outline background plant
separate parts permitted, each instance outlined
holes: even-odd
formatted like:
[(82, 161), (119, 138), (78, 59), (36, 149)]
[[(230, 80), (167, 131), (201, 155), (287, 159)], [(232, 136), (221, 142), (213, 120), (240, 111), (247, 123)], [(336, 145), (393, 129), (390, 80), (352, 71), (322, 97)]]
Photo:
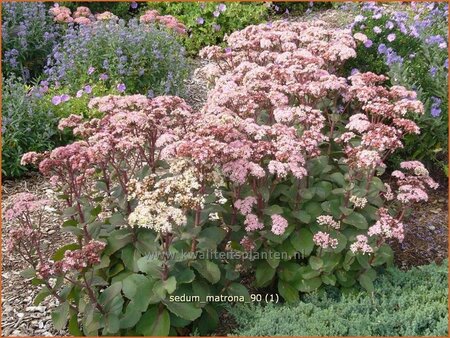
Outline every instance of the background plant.
[(354, 68), (364, 71), (371, 70), (380, 73), (388, 74), (392, 84), (399, 84), (416, 91), (421, 101), (425, 104), (426, 112), (423, 116), (414, 118), (422, 130), (420, 145), (411, 136), (405, 139), (405, 149), (399, 152), (395, 159), (396, 164), (407, 156), (425, 161), (430, 170), (437, 164), (445, 173), (447, 172), (448, 132), (447, 120), (448, 116), (448, 99), (447, 95), (448, 87), (448, 54), (447, 50), (448, 24), (447, 16), (448, 10), (448, 5), (443, 3), (429, 3), (424, 5), (416, 4), (407, 9), (399, 10), (388, 9), (374, 4), (365, 4), (355, 9), (357, 14), (351, 30), (355, 33), (362, 33), (367, 36), (367, 40), (360, 43), (357, 49), (358, 57), (348, 63), (348, 69)]
[(196, 55), (200, 49), (206, 46), (219, 44), (222, 42), (225, 35), (237, 30), (241, 29), (248, 25), (264, 21), (268, 16), (269, 10), (265, 3), (243, 3), (235, 2), (225, 3), (203, 2), (198, 3), (184, 2), (147, 2), (147, 8), (157, 10), (164, 15), (173, 15), (188, 27), (188, 35), (182, 38), (183, 44), (186, 48), (189, 54)]
[(3, 77), (7, 77), (13, 74), (25, 81), (29, 81), (41, 74), (45, 65), (47, 55), (51, 52), (54, 45), (58, 40), (60, 33), (60, 27), (54, 25), (52, 16), (48, 12), (48, 8), (44, 3), (12, 2), (7, 2), (2, 7), (2, 71)]
[[(234, 334), (241, 336), (299, 335), (310, 336), (347, 336), (351, 335), (372, 336), (378, 335), (387, 336), (446, 336), (448, 332), (448, 315), (445, 301), (448, 297), (447, 280), (447, 260), (439, 265), (434, 264), (412, 269), (406, 272), (395, 269), (390, 269), (380, 275), (375, 284), (376, 292), (372, 295), (354, 290), (346, 290), (342, 292), (335, 289), (330, 289), (326, 292), (307, 295), (297, 305), (287, 306), (269, 305), (264, 307), (257, 305), (244, 307), (240, 306), (229, 308), (239, 326)], [(325, 317), (328, 324), (323, 324)]]
[(141, 3), (132, 1), (128, 2), (94, 2), (91, 1), (87, 2), (59, 2), (60, 5), (69, 8), (73, 12), (80, 6), (88, 7), (92, 13), (101, 13), (106, 11), (110, 12), (119, 17), (123, 19), (129, 19), (136, 15), (138, 11), (139, 6), (141, 6)]
[(58, 134), (56, 129), (57, 123), (57, 117), (52, 114), (51, 110), (39, 105), (39, 98), (32, 93), (29, 87), (13, 76), (3, 80), (2, 95), (2, 174), (6, 177), (15, 177), (19, 176), (25, 172), (26, 168), (20, 164), (20, 159), (23, 154), (29, 151), (42, 151), (50, 149), (58, 142)]
[(152, 96), (160, 94), (181, 94), (183, 86), (183, 81), (188, 73), (187, 61), (184, 56), (184, 49), (176, 40), (175, 36), (169, 31), (157, 28), (151, 25), (141, 24), (134, 19), (127, 23), (123, 21), (107, 20), (77, 27), (70, 24), (60, 43), (56, 46), (48, 60), (47, 67), (45, 72), (52, 84), (58, 84), (70, 90), (70, 96), (74, 94), (95, 78), (101, 81), (102, 76), (114, 80), (114, 85), (122, 83), (127, 93), (147, 93)]

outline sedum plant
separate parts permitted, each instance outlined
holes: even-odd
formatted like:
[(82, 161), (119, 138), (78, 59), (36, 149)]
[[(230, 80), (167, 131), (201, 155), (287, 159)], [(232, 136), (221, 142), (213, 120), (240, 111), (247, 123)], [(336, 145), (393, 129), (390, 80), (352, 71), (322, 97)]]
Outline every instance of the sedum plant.
[[(228, 48), (208, 47), (200, 54), (212, 61), (205, 70), (215, 82), (203, 110), (195, 113), (181, 98), (166, 96), (150, 99), (142, 95), (97, 97), (90, 101), (89, 108), (104, 116), (85, 121), (79, 114), (60, 120), (59, 129), (71, 128), (78, 141), (43, 154), (33, 152), (23, 155), (22, 164), (35, 164), (48, 177), (62, 203), (55, 205), (64, 220), (62, 229), (74, 234), (74, 242), (52, 253), (39, 245), (39, 212), (48, 203), (33, 196), (18, 196), (18, 201), (7, 213), (8, 220), (18, 222), (7, 247), (18, 250), (34, 268), (28, 272), (43, 289), (37, 301), (52, 294), (61, 301), (53, 316), (56, 328), (68, 326), (72, 334), (99, 335), (152, 335), (185, 334), (197, 330), (203, 335), (219, 323), (216, 299), (243, 302), (249, 299), (248, 290), (240, 282), (240, 275), (254, 275), (255, 287), (270, 287), (289, 303), (298, 300), (300, 292), (310, 292), (324, 285), (349, 287), (358, 283), (372, 293), (376, 267), (393, 262), (389, 241), (403, 239), (404, 218), (410, 204), (427, 200), (426, 189), (438, 187), (422, 164), (416, 161), (405, 161), (387, 183), (381, 179), (386, 159), (402, 145), (402, 136), (420, 132), (415, 123), (403, 116), (422, 113), (423, 107), (412, 92), (398, 85), (388, 89), (382, 84), (387, 78), (370, 72), (356, 74), (347, 79), (335, 75), (347, 59), (355, 56), (355, 42), (349, 31), (330, 29), (323, 22), (301, 23), (275, 22), (269, 25), (251, 26), (227, 37)], [(183, 303), (181, 296), (199, 296)], [(261, 254), (262, 259), (251, 259), (253, 254)], [(217, 296), (212, 303), (207, 295)]]

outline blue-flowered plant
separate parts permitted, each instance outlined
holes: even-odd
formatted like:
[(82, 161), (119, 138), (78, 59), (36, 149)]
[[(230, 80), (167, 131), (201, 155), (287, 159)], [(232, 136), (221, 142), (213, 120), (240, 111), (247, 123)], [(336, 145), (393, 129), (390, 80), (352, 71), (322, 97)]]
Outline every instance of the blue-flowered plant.
[(49, 14), (44, 3), (28, 2), (7, 2), (2, 5), (2, 72), (4, 77), (11, 73), (22, 78), (27, 81), (38, 75), (42, 71), (47, 56), (51, 51), (54, 44), (58, 39), (60, 27), (54, 24), (52, 18)]
[(86, 85), (93, 81), (104, 81), (108, 87), (116, 87), (120, 82), (125, 85), (127, 93), (147, 93), (151, 96), (158, 94), (181, 94), (184, 80), (188, 73), (188, 66), (182, 45), (178, 43), (172, 32), (154, 26), (141, 24), (134, 19), (126, 23), (122, 20), (99, 21), (89, 25), (78, 26), (69, 24), (60, 44), (54, 48), (48, 60), (45, 72), (52, 85), (67, 87), (68, 94), (74, 94)]

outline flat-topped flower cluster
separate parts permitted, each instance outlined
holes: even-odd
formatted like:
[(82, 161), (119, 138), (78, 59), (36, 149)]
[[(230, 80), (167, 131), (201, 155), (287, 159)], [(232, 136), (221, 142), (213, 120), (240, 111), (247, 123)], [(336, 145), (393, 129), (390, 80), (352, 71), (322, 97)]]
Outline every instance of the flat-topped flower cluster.
[[(406, 209), (413, 203), (427, 201), (427, 188), (438, 188), (424, 166), (418, 161), (402, 162), (401, 170), (383, 176), (389, 156), (403, 146), (404, 135), (420, 133), (419, 128), (406, 116), (423, 113), (423, 107), (413, 92), (399, 86), (385, 87), (386, 77), (367, 72), (344, 78), (339, 75), (344, 62), (355, 55), (355, 41), (349, 31), (332, 29), (321, 21), (309, 23), (276, 22), (246, 28), (229, 36), (227, 48), (207, 47), (200, 54), (212, 62), (205, 67), (213, 83), (204, 108), (197, 113), (182, 99), (170, 95), (150, 99), (141, 95), (92, 98), (89, 107), (104, 116), (84, 122), (81, 116), (73, 115), (60, 121), (59, 128), (72, 128), (79, 141), (43, 154), (27, 153), (21, 161), (34, 164), (47, 176), (68, 206), (64, 214), (78, 239), (76, 250), (64, 251), (62, 269), (49, 260), (36, 266), (39, 275), (64, 276), (77, 270), (81, 279), (88, 271), (100, 275), (112, 291), (119, 287), (112, 271), (120, 261), (125, 278), (146, 279), (155, 283), (149, 302), (137, 312), (154, 311), (165, 317), (168, 310), (191, 323), (203, 313), (198, 308), (176, 309), (165, 301), (165, 296), (174, 292), (179, 283), (195, 290), (194, 281), (211, 284), (216, 291), (232, 294), (243, 287), (234, 281), (239, 277), (238, 271), (255, 271), (257, 287), (268, 286), (276, 278), (279, 294), (289, 302), (297, 300), (300, 292), (309, 292), (324, 284), (350, 286), (357, 281), (370, 291), (376, 274), (373, 267), (392, 262), (392, 252), (387, 243), (392, 239), (403, 240)], [(173, 259), (169, 253), (206, 250), (286, 252), (288, 259), (191, 261)], [(103, 316), (111, 315), (102, 300), (94, 291), (102, 289), (90, 279), (82, 289)], [(104, 334), (135, 326), (124, 319), (122, 327), (104, 325)], [(149, 260), (144, 256), (150, 252), (161, 252), (160, 260)], [(123, 294), (131, 301), (128, 285), (123, 281)], [(87, 261), (78, 260), (88, 250)], [(121, 305), (116, 317), (124, 316)]]
[[(93, 14), (89, 8), (84, 6), (79, 6), (73, 13), (68, 7), (62, 6), (56, 3), (53, 7), (50, 8), (49, 12), (53, 17), (54, 21), (58, 23), (73, 23), (81, 25), (88, 25), (98, 21), (107, 21), (111, 20), (116, 21), (120, 18), (108, 11), (100, 13)], [(148, 10), (139, 18), (140, 22), (157, 24), (172, 30), (180, 34), (186, 34), (186, 27), (174, 17), (170, 15), (160, 15), (158, 11), (154, 10)]]

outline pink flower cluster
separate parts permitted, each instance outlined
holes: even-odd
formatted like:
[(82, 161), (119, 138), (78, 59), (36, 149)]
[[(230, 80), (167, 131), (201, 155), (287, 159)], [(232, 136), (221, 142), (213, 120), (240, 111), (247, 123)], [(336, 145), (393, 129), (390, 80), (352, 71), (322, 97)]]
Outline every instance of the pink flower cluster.
[(276, 214), (271, 216), (272, 223), (272, 227), (271, 231), (276, 235), (280, 235), (284, 234), (285, 231), (288, 226), (288, 222), (285, 218), (280, 215), (276, 215)]
[(353, 253), (357, 253), (359, 252), (363, 254), (363, 255), (367, 253), (368, 254), (373, 253), (373, 248), (368, 244), (368, 240), (367, 236), (363, 235), (357, 235), (356, 238), (356, 242), (355, 242), (350, 245), (350, 249)]
[(420, 161), (408, 161), (400, 163), (400, 167), (406, 171), (407, 173), (397, 170), (391, 173), (395, 179), (398, 187), (397, 196), (397, 200), (404, 204), (419, 202), (426, 202), (428, 199), (427, 188), (437, 189), (439, 185), (430, 177), (428, 171)]
[(235, 209), (236, 207), (242, 215), (247, 215), (251, 213), (252, 211), (252, 206), (256, 204), (256, 200), (255, 197), (251, 196), (249, 196), (242, 200), (240, 199), (234, 202)]
[[(381, 84), (387, 80), (386, 76), (368, 73), (358, 73), (349, 77), (351, 83), (344, 95), (344, 99), (356, 110), (361, 112), (351, 116), (346, 126), (347, 131), (334, 139), (337, 143), (344, 143), (349, 166), (357, 170), (367, 170), (371, 171), (379, 167), (384, 167), (384, 160), (396, 150), (403, 147), (402, 138), (408, 134), (419, 134), (420, 130), (414, 122), (403, 117), (408, 113), (423, 114), (423, 104), (416, 99), (416, 94), (400, 86), (394, 86), (388, 89)], [(359, 141), (355, 146), (355, 140)]]
[(92, 240), (80, 249), (66, 251), (62, 260), (55, 262), (48, 261), (39, 264), (37, 268), (38, 274), (41, 278), (48, 279), (49, 277), (63, 275), (75, 271), (80, 271), (87, 267), (95, 265), (100, 263), (100, 254), (106, 245), (104, 242)]
[(85, 25), (90, 24), (96, 21), (113, 20), (118, 20), (118, 17), (112, 13), (108, 11), (102, 13), (98, 13), (94, 15), (89, 8), (84, 6), (80, 6), (72, 13), (68, 7), (62, 6), (56, 3), (49, 11), (53, 16), (55, 22), (62, 23), (76, 23), (81, 25)]
[(7, 228), (7, 235), (5, 245), (7, 252), (18, 252), (31, 266), (35, 266), (44, 259), (46, 255), (41, 248), (42, 244), (42, 238), (43, 234), (41, 228), (43, 221), (43, 215), (45, 211), (51, 211), (50, 207), (52, 203), (50, 200), (41, 198), (31, 193), (19, 193), (11, 196), (11, 205), (6, 208), (5, 217), (6, 221), (12, 225)]
[(8, 221), (12, 221), (20, 218), (27, 217), (31, 213), (42, 210), (47, 206), (51, 205), (51, 201), (47, 199), (43, 199), (33, 194), (29, 193), (19, 193), (12, 196), (11, 201), (12, 205), (6, 210), (5, 215), (5, 219)]
[(96, 20), (88, 7), (83, 6), (79, 6), (73, 14), (70, 9), (64, 6), (60, 6), (59, 4), (55, 4), (49, 11), (54, 17), (54, 21), (61, 23), (71, 23), (71, 22), (79, 24), (89, 24)]
[(179, 34), (186, 34), (186, 26), (180, 22), (174, 17), (170, 15), (161, 16), (157, 10), (147, 10), (139, 19), (141, 23), (147, 24), (152, 23), (158, 24), (166, 27), (174, 31)]
[(330, 248), (334, 249), (336, 248), (338, 244), (338, 240), (334, 238), (332, 238), (330, 234), (320, 231), (313, 236), (313, 240), (315, 244), (323, 249), (327, 249)]
[(394, 238), (401, 242), (403, 241), (404, 237), (404, 226), (402, 222), (395, 218), (390, 215), (388, 209), (384, 208), (380, 208), (378, 211), (379, 220), (375, 224), (369, 228), (368, 233), (369, 236), (375, 236), (373, 235), (379, 236), (383, 238)]
[(28, 153), (22, 156), (22, 163), (38, 165), (40, 172), (47, 176), (51, 176), (51, 183), (64, 191), (70, 204), (77, 200), (84, 194), (88, 195), (91, 184), (90, 178), (97, 172), (101, 173), (108, 187), (112, 181), (118, 180), (124, 190), (130, 177), (145, 164), (154, 170), (159, 159), (162, 141), (158, 138), (176, 140), (189, 131), (194, 117), (190, 107), (179, 97), (163, 96), (153, 99), (149, 99), (142, 95), (122, 96), (110, 96), (92, 99), (89, 104), (90, 109), (96, 109), (105, 114), (103, 118), (83, 122), (81, 116), (73, 115), (60, 121), (59, 129), (73, 128), (74, 134), (83, 140), (58, 148), (44, 154)]

